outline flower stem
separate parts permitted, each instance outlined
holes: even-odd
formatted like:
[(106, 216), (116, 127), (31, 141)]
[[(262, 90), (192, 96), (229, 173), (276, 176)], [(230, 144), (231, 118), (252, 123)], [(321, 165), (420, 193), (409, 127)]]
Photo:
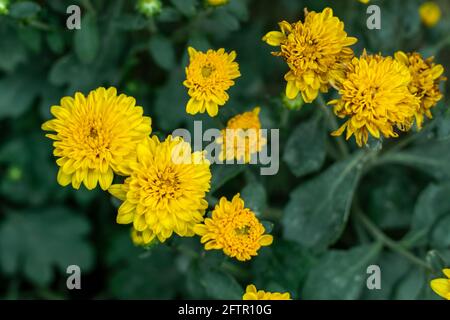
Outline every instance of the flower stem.
[(387, 247), (401, 255), (408, 260), (413, 263), (428, 271), (432, 271), (430, 266), (424, 261), (420, 259), (414, 255), (403, 246), (390, 238), (383, 233), (362, 211), (358, 206), (355, 206), (355, 217), (362, 223), (369, 233), (384, 244)]
[[(339, 125), (335, 117), (327, 106), (325, 101), (322, 95), (318, 94), (317, 101), (319, 106), (325, 115), (329, 124), (329, 128), (334, 131), (338, 129)], [(350, 153), (344, 140), (342, 136), (336, 137), (337, 140), (337, 144), (342, 156), (347, 157)]]

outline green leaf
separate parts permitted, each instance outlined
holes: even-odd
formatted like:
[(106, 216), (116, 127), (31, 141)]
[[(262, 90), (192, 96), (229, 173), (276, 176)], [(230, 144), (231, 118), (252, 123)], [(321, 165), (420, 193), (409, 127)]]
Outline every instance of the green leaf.
[(140, 15), (129, 14), (125, 14), (114, 20), (114, 23), (117, 27), (123, 30), (130, 31), (135, 31), (143, 29), (148, 25), (148, 21), (147, 20), (144, 16)]
[(450, 211), (448, 211), (446, 215), (442, 216), (436, 223), (436, 224), (431, 233), (431, 246), (435, 248), (446, 248), (450, 247)]
[(76, 31), (74, 37), (74, 49), (80, 61), (86, 64), (92, 63), (95, 59), (98, 53), (99, 49), (100, 41), (96, 18), (88, 13), (83, 17), (81, 25), (81, 29)]
[(150, 40), (149, 48), (152, 57), (157, 64), (163, 69), (170, 70), (174, 67), (175, 63), (175, 55), (173, 47), (171, 41), (165, 37), (160, 35), (154, 35)]
[(395, 294), (393, 298), (399, 300), (412, 300), (419, 299), (420, 294), (422, 290), (426, 284), (426, 279), (425, 275), (423, 271), (417, 268), (412, 268), (406, 275), (400, 282), (397, 286), (395, 290)]
[[(393, 299), (396, 287), (412, 268), (411, 264), (401, 256), (395, 253), (388, 251), (383, 251), (374, 263), (374, 264), (380, 267), (381, 273), (381, 290), (374, 289), (373, 291), (366, 288), (362, 291), (361, 299), (366, 300), (382, 300)], [(366, 279), (370, 275), (365, 275)]]
[(410, 166), (425, 172), (439, 180), (446, 180), (450, 179), (450, 139), (439, 141), (431, 141), (427, 138), (426, 140), (410, 149), (405, 151), (393, 153), (381, 158), (382, 162), (392, 163)]
[(409, 175), (411, 169), (397, 166), (387, 166), (380, 170), (375, 170), (369, 173), (365, 178), (365, 183), (361, 185), (361, 194), (367, 194), (367, 198), (361, 198), (361, 202), (367, 203), (366, 209), (368, 214), (376, 225), (383, 229), (402, 229), (400, 228), (408, 229), (410, 225), (415, 203), (421, 191), (421, 186), (417, 185), (415, 177)]
[(241, 287), (233, 277), (228, 274), (221, 271), (215, 270), (208, 270), (202, 274), (200, 281), (201, 285), (204, 287), (208, 296), (213, 299), (234, 300), (238, 300), (242, 299), (243, 291)]
[(16, 30), (6, 25), (0, 24), (0, 70), (8, 72), (12, 72), (14, 70), (22, 63), (26, 61), (27, 57), (26, 49), (24, 44), (20, 40), (17, 35)]
[(308, 275), (302, 294), (302, 299), (331, 300), (346, 300), (357, 299), (360, 295), (366, 283), (367, 275), (366, 271), (371, 262), (375, 260), (381, 249), (381, 245), (375, 244), (355, 247), (349, 250), (331, 250), (324, 254), (317, 264)]
[(185, 106), (187, 103), (187, 93), (182, 83), (184, 79), (183, 71), (176, 69), (171, 73), (168, 82), (163, 87), (158, 89), (156, 93), (155, 111), (158, 121), (158, 126), (167, 131), (179, 126), (186, 120), (189, 115), (185, 111)]
[(23, 1), (19, 2), (16, 2), (11, 5), (10, 10), (9, 12), (12, 17), (21, 19), (25, 18), (29, 18), (37, 14), (41, 9), (41, 8), (37, 3), (30, 1)]
[(324, 130), (323, 122), (319, 119), (315, 118), (305, 122), (303, 122), (295, 128), (287, 141), (284, 154), (283, 155), (283, 159), (287, 164), (294, 175), (300, 177), (318, 170), (323, 165), (326, 154), (325, 144), (326, 140), (326, 130)]
[(284, 235), (287, 239), (295, 241), (303, 246), (320, 250), (324, 249), (335, 242), (339, 238), (345, 227), (347, 221), (354, 192), (361, 173), (362, 165), (358, 165), (362, 160), (362, 153), (358, 154), (333, 165), (320, 175), (305, 183), (296, 188), (290, 195), (290, 200), (285, 208), (282, 223), (284, 227)]
[(263, 212), (267, 206), (267, 196), (266, 191), (264, 187), (261, 183), (255, 182), (251, 182), (244, 187), (241, 192), (241, 197), (243, 198), (246, 207), (251, 209), (257, 216), (261, 216)]
[(171, 2), (174, 6), (179, 11), (186, 16), (193, 16), (196, 12), (196, 7), (199, 1), (195, 0), (171, 0)]
[(18, 72), (10, 76), (0, 79), (0, 119), (7, 117), (17, 118), (27, 111), (31, 106), (32, 103), (39, 93), (41, 88), (42, 83), (40, 80), (40, 74), (35, 73), (35, 68), (20, 68)]
[(290, 292), (293, 299), (303, 299), (299, 291), (304, 282), (309, 271), (315, 266), (316, 260), (314, 256), (309, 251), (302, 248), (296, 243), (279, 239), (275, 239), (274, 243), (269, 247), (259, 252), (254, 264), (252, 266), (252, 273), (254, 276), (254, 282), (258, 288), (263, 288), (268, 291)]
[(212, 176), (210, 193), (213, 193), (225, 184), (230, 180), (234, 178), (241, 173), (245, 169), (245, 165), (233, 164), (216, 164), (211, 166)]
[[(411, 229), (405, 238), (404, 241), (417, 244), (418, 243), (426, 244), (430, 239), (430, 233), (433, 227), (438, 220), (450, 214), (450, 202), (448, 201), (450, 192), (450, 183), (446, 183), (439, 185), (433, 184), (428, 187), (420, 194), (415, 207), (413, 215)], [(436, 235), (440, 237), (441, 232), (438, 228)], [(445, 234), (442, 240), (445, 241)]]
[(49, 80), (51, 84), (56, 85), (60, 85), (64, 84), (69, 83), (72, 77), (76, 76), (79, 66), (76, 61), (75, 56), (70, 54), (62, 57), (55, 61), (49, 73)]
[[(107, 261), (113, 268), (111, 277), (109, 279), (108, 290), (114, 298), (123, 299), (173, 299), (179, 287), (172, 285), (181, 281), (174, 262), (174, 255), (169, 247), (160, 245), (153, 247), (149, 251), (133, 246), (130, 237), (129, 232), (125, 232), (113, 240), (111, 245), (108, 250)], [(164, 276), (160, 276), (163, 269), (164, 271)]]
[(93, 259), (93, 250), (84, 239), (90, 228), (89, 224), (85, 218), (62, 207), (44, 208), (39, 212), (12, 212), (7, 215), (0, 227), (0, 269), (7, 274), (22, 272), (26, 278), (36, 285), (48, 285), (53, 279), (53, 268), (57, 266), (61, 273), (65, 273), (68, 266), (74, 264), (79, 266), (84, 271), (88, 271), (92, 265)]
[(64, 44), (64, 39), (62, 33), (54, 31), (55, 32), (51, 32), (46, 35), (46, 41), (49, 47), (52, 51), (53, 53), (60, 54), (63, 52), (65, 43)]
[(42, 38), (42, 34), (38, 31), (37, 30), (30, 27), (26, 27), (28, 28), (20, 28), (18, 31), (18, 36), (21, 40), (29, 49), (35, 53), (37, 53), (41, 50)]

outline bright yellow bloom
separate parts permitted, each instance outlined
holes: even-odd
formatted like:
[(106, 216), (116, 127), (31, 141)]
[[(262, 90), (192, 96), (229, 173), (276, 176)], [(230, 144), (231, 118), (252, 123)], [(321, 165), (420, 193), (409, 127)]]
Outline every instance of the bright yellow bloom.
[(190, 99), (186, 107), (186, 112), (190, 114), (204, 113), (206, 111), (212, 118), (218, 114), (218, 107), (224, 105), (229, 98), (226, 91), (236, 83), (232, 80), (240, 76), (238, 63), (234, 61), (236, 57), (236, 52), (226, 53), (223, 48), (216, 51), (210, 49), (205, 53), (198, 51), (189, 46), (188, 50), (190, 62), (186, 70), (186, 80), (182, 83), (189, 89), (188, 92)]
[(290, 294), (288, 293), (282, 293), (276, 292), (272, 293), (270, 292), (266, 292), (262, 290), (257, 290), (256, 286), (252, 284), (246, 287), (246, 291), (244, 295), (243, 296), (243, 300), (291, 300)]
[(205, 243), (205, 250), (221, 250), (230, 257), (234, 257), (240, 261), (250, 260), (252, 256), (256, 256), (259, 249), (263, 246), (269, 246), (273, 241), (273, 236), (264, 234), (265, 229), (251, 210), (244, 207), (244, 202), (237, 193), (230, 202), (223, 196), (213, 210), (211, 218), (206, 218), (204, 223), (195, 225), (194, 232), (201, 236), (201, 243)]
[(436, 2), (432, 1), (428, 1), (424, 3), (419, 7), (419, 13), (421, 20), (423, 24), (430, 28), (436, 25), (440, 20), (441, 16), (441, 12), (440, 8)]
[(350, 62), (354, 54), (350, 46), (356, 43), (357, 39), (353, 37), (348, 37), (344, 29), (344, 23), (334, 16), (331, 8), (327, 8), (319, 13), (305, 11), (305, 22), (300, 21), (291, 24), (285, 21), (279, 23), (281, 31), (272, 31), (263, 36), (263, 41), (272, 46), (280, 46), (280, 52), (273, 52), (272, 55), (284, 57), (290, 69), (284, 77), (287, 82), (286, 95), (289, 99), (294, 99), (300, 91), (304, 101), (308, 103), (313, 101), (317, 96), (319, 92), (327, 92), (330, 85), (343, 77), (343, 64)]
[(236, 159), (241, 160), (245, 163), (249, 163), (253, 154), (260, 152), (267, 143), (266, 139), (262, 133), (259, 117), (260, 108), (256, 106), (253, 110), (237, 115), (229, 120), (225, 129), (222, 130), (221, 135), (216, 141), (223, 146), (222, 147), (219, 157), (222, 161)]
[(420, 105), (415, 114), (416, 122), (419, 130), (422, 126), (424, 115), (431, 119), (432, 117), (431, 108), (435, 106), (439, 100), (441, 100), (443, 96), (439, 88), (439, 82), (446, 79), (442, 75), (444, 71), (443, 65), (435, 64), (432, 57), (425, 59), (418, 53), (410, 53), (406, 54), (400, 51), (395, 54), (395, 59), (408, 67), (412, 76), (412, 80), (409, 86), (411, 93), (420, 98)]
[(450, 268), (449, 270), (448, 268), (443, 270), (444, 275), (448, 278), (447, 279), (443, 278), (435, 279), (430, 282), (431, 288), (440, 296), (447, 300), (450, 300)]
[(206, 0), (207, 4), (211, 6), (219, 6), (227, 4), (230, 1), (228, 0)]
[(129, 163), (132, 170), (130, 177), (126, 178), (124, 183), (112, 185), (109, 190), (112, 195), (123, 201), (118, 210), (117, 223), (122, 224), (132, 224), (137, 231), (142, 232), (143, 243), (147, 244), (156, 237), (161, 243), (171, 236), (174, 232), (180, 236), (194, 236), (193, 226), (203, 220), (203, 216), (208, 205), (204, 195), (209, 191), (211, 178), (210, 165), (203, 152), (191, 152), (191, 146), (179, 137), (174, 138), (170, 136), (162, 143), (154, 136), (143, 141), (137, 147), (137, 157), (134, 162)]
[(369, 0), (360, 0), (358, 1), (364, 4), (367, 4), (371, 1)]
[(339, 129), (331, 134), (339, 137), (346, 129), (346, 140), (354, 134), (359, 147), (367, 144), (369, 132), (374, 138), (387, 137), (398, 137), (394, 127), (404, 131), (409, 130), (413, 122), (414, 115), (419, 106), (419, 99), (409, 92), (408, 87), (411, 82), (411, 75), (407, 67), (390, 57), (383, 57), (379, 55), (367, 55), (365, 51), (360, 58), (354, 58), (348, 66), (345, 80), (338, 84), (340, 99), (328, 102), (333, 105), (335, 114), (342, 118), (350, 118)]
[(60, 106), (51, 106), (51, 113), (56, 117), (42, 124), (42, 130), (57, 132), (45, 135), (56, 142), (52, 143), (55, 148), (53, 154), (59, 158), (55, 161), (59, 167), (57, 178), (59, 185), (66, 186), (71, 183), (74, 188), (78, 189), (83, 181), (87, 189), (94, 189), (98, 182), (103, 190), (109, 189), (113, 179), (113, 173), (125, 174), (127, 169), (123, 164), (127, 159), (135, 157), (136, 145), (151, 133), (151, 119), (143, 116), (143, 108), (135, 105), (135, 99), (122, 94), (118, 96), (115, 88), (112, 87), (108, 89), (101, 88), (91, 91), (86, 98), (82, 93), (76, 93), (74, 98), (70, 97), (61, 98)]

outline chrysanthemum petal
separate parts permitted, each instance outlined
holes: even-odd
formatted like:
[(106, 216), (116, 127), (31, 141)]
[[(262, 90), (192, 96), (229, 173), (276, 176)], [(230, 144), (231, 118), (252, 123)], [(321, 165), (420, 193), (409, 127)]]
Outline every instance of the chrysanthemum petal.
[(282, 32), (276, 31), (271, 31), (267, 33), (262, 39), (264, 41), (268, 44), (272, 46), (280, 46), (283, 41), (285, 41), (286, 37)]

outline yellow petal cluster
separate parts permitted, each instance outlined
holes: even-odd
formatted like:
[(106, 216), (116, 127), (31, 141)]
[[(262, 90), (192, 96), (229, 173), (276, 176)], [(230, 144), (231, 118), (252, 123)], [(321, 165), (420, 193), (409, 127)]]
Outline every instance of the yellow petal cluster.
[(107, 89), (101, 87), (90, 92), (86, 98), (82, 93), (77, 92), (74, 97), (65, 97), (61, 99), (60, 105), (51, 107), (51, 112), (55, 118), (44, 123), (41, 129), (53, 132), (45, 135), (53, 141), (54, 150), (53, 154), (58, 158), (56, 162), (59, 167), (57, 178), (58, 183), (64, 187), (72, 183), (73, 188), (78, 189), (82, 183), (90, 190), (95, 188), (99, 184), (104, 191), (110, 187), (115, 173), (126, 174), (127, 168), (123, 164), (129, 159), (135, 157), (136, 145), (151, 133), (151, 118), (143, 116), (143, 108), (136, 105), (136, 100), (123, 94), (117, 95), (116, 89), (112, 87)]
[(235, 258), (240, 261), (250, 260), (252, 256), (256, 256), (259, 249), (263, 246), (269, 246), (273, 241), (273, 236), (265, 234), (265, 229), (251, 210), (244, 207), (244, 202), (238, 194), (233, 197), (232, 201), (229, 201), (223, 196), (213, 210), (211, 218), (206, 218), (204, 223), (195, 225), (194, 232), (201, 236), (201, 243), (205, 243), (205, 250), (222, 250), (227, 255)]
[(439, 88), (440, 81), (444, 81), (445, 77), (442, 76), (444, 69), (442, 65), (433, 63), (434, 58), (432, 57), (425, 59), (417, 52), (405, 54), (407, 53), (400, 51), (395, 54), (396, 60), (408, 67), (412, 77), (412, 80), (409, 86), (411, 93), (420, 98), (420, 104), (415, 114), (416, 121), (418, 128), (421, 128), (425, 116), (431, 119), (432, 117), (431, 109), (441, 100), (443, 96)]
[(216, 140), (222, 147), (219, 157), (222, 161), (227, 160), (237, 159), (245, 163), (249, 163), (253, 155), (261, 151), (263, 147), (268, 143), (262, 132), (259, 116), (260, 108), (256, 107), (252, 110), (235, 116), (228, 121), (226, 128), (221, 131), (221, 136)]
[(162, 243), (174, 233), (180, 236), (194, 236), (193, 226), (202, 221), (204, 213), (208, 205), (205, 196), (210, 187), (211, 174), (208, 161), (204, 156), (203, 152), (192, 152), (190, 145), (179, 137), (174, 138), (170, 136), (162, 142), (155, 136), (142, 141), (137, 147), (137, 156), (134, 162), (129, 163), (132, 170), (131, 175), (125, 179), (124, 183), (112, 185), (108, 190), (112, 195), (123, 201), (118, 210), (116, 221), (120, 224), (133, 224), (133, 228), (140, 233), (136, 237), (140, 243), (148, 244), (156, 237)]
[(396, 128), (402, 130), (409, 130), (413, 122), (415, 113), (419, 106), (420, 100), (408, 90), (412, 80), (411, 74), (406, 66), (392, 58), (379, 55), (367, 55), (365, 51), (360, 58), (354, 58), (347, 66), (345, 78), (342, 82), (338, 83), (340, 98), (329, 102), (334, 108), (335, 114), (339, 117), (348, 119), (333, 135), (338, 136), (346, 132), (346, 140), (354, 135), (359, 146), (367, 144), (369, 134), (378, 140), (382, 135), (386, 138), (397, 137)]
[(350, 46), (356, 43), (357, 39), (353, 37), (348, 37), (344, 29), (344, 23), (334, 16), (331, 8), (327, 8), (320, 12), (309, 12), (305, 10), (305, 20), (292, 23), (284, 21), (279, 23), (280, 31), (272, 31), (263, 36), (263, 41), (272, 46), (279, 46), (281, 51), (272, 53), (273, 55), (283, 57), (290, 68), (284, 77), (287, 82), (286, 95), (289, 99), (294, 99), (300, 91), (304, 101), (308, 103), (316, 99), (319, 92), (327, 92), (330, 85), (343, 77), (343, 66), (351, 61), (354, 54)]
[(186, 112), (193, 115), (199, 113), (207, 112), (209, 116), (213, 117), (217, 115), (219, 107), (224, 105), (228, 101), (229, 97), (226, 91), (234, 84), (234, 80), (240, 76), (239, 67), (238, 63), (234, 61), (236, 57), (235, 50), (227, 54), (223, 48), (216, 51), (211, 49), (205, 53), (198, 51), (189, 46), (188, 50), (190, 61), (185, 70), (186, 74), (186, 79), (183, 83), (188, 89), (188, 93), (190, 97), (186, 107)]
[(450, 300), (450, 268), (449, 270), (448, 268), (443, 270), (444, 275), (448, 278), (440, 278), (432, 280), (430, 284), (433, 291), (437, 293), (440, 296), (447, 300)]
[(268, 292), (261, 290), (257, 290), (256, 286), (252, 284), (246, 287), (246, 291), (244, 295), (243, 296), (243, 300), (291, 300), (290, 293)]

